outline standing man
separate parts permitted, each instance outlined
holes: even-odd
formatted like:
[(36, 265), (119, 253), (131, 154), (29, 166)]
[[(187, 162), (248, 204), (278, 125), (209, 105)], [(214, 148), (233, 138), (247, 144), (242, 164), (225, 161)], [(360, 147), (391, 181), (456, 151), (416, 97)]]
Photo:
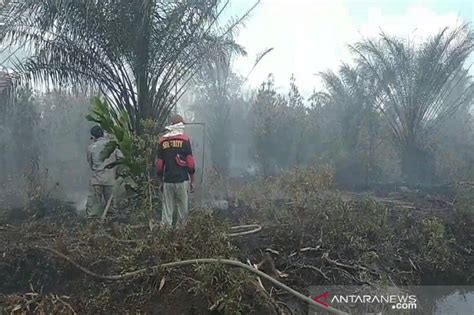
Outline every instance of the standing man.
[[(115, 150), (108, 159), (102, 160), (100, 156), (105, 147), (109, 141), (104, 135), (103, 129), (99, 126), (94, 126), (91, 130), (92, 142), (88, 148), (87, 157), (92, 173), (90, 180), (91, 195), (87, 202), (86, 211), (87, 218), (101, 217), (105, 209), (107, 202), (111, 199), (116, 177), (116, 168), (107, 168), (108, 165), (122, 157), (121, 151)], [(111, 209), (109, 209), (109, 213), (113, 216)]]
[(167, 225), (176, 225), (177, 222), (173, 220), (173, 216), (176, 212), (178, 222), (183, 222), (188, 213), (188, 186), (193, 193), (195, 188), (194, 177), (195, 169), (190, 140), (188, 136), (184, 133), (184, 119), (179, 115), (174, 115), (171, 119), (171, 125), (166, 127), (167, 132), (159, 140), (159, 144), (157, 156), (155, 164), (157, 169), (158, 176), (163, 182), (163, 199), (162, 222)]

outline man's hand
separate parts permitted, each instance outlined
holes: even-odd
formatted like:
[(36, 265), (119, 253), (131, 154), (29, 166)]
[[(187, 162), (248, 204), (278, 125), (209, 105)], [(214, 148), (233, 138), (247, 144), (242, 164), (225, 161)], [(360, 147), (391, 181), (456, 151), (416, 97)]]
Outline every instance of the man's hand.
[(194, 172), (192, 175), (191, 173), (189, 177), (190, 181), (190, 192), (193, 193), (194, 193), (195, 189), (195, 179)]

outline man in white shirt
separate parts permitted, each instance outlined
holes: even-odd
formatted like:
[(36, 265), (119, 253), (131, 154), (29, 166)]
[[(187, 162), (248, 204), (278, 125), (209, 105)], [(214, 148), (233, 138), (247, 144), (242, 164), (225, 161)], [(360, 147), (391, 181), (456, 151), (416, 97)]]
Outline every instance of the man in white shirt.
[[(123, 157), (122, 154), (119, 150), (115, 150), (107, 159), (102, 160), (100, 156), (105, 147), (110, 140), (104, 137), (104, 132), (100, 126), (94, 126), (91, 130), (92, 140), (94, 141), (88, 146), (87, 159), (92, 172), (90, 180), (91, 191), (92, 195), (88, 198), (88, 202), (86, 208), (86, 213), (88, 218), (98, 217), (102, 216), (106, 205), (110, 198), (112, 198), (112, 193), (116, 178), (116, 167), (110, 168), (105, 167)], [(110, 208), (108, 212), (112, 215), (113, 211)]]

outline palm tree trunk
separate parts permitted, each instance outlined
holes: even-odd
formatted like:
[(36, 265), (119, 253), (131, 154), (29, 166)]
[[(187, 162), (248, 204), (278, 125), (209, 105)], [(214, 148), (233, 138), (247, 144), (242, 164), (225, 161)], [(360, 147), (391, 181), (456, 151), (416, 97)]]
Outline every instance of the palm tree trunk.
[(422, 148), (412, 143), (408, 143), (403, 146), (401, 153), (401, 166), (402, 176), (407, 182), (412, 184), (427, 183), (431, 183), (434, 178), (435, 174), (434, 159), (433, 154), (430, 150)]

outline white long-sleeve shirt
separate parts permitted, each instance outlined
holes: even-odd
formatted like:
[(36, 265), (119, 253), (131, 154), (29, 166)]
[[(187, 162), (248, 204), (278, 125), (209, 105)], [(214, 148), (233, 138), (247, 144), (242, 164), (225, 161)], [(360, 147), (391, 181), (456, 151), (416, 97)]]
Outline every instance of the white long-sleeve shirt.
[(87, 159), (89, 163), (92, 173), (91, 180), (91, 185), (96, 185), (113, 186), (115, 182), (116, 174), (116, 167), (110, 169), (104, 168), (109, 164), (116, 161), (123, 156), (121, 152), (117, 149), (106, 159), (103, 162), (100, 157), (101, 153), (104, 149), (106, 145), (110, 140), (104, 137), (98, 139), (89, 145), (87, 155)]

